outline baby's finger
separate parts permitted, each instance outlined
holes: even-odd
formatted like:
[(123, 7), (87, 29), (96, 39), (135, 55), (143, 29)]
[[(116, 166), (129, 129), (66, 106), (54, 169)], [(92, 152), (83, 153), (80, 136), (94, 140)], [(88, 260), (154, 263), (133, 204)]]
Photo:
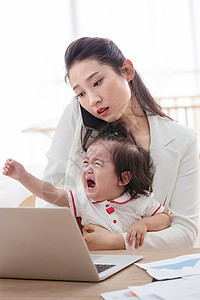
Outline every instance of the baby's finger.
[(6, 163), (9, 163), (13, 160), (9, 158), (9, 159), (6, 160)]
[(8, 163), (6, 161), (4, 164), (4, 167), (7, 167), (8, 165)]
[(10, 166), (9, 165), (5, 165), (3, 168), (4, 171), (8, 171), (8, 170)]
[(11, 159), (8, 159), (7, 162), (8, 165), (11, 166), (15, 165), (15, 160)]
[(132, 230), (129, 240), (129, 246), (132, 246), (134, 239), (136, 235), (137, 234), (133, 231)]
[(126, 236), (126, 242), (128, 243), (130, 239), (131, 231), (129, 229)]
[(4, 167), (3, 170), (3, 175), (7, 175), (8, 173), (8, 169)]
[(141, 247), (143, 245), (144, 239), (144, 234), (141, 234), (139, 246)]
[(136, 238), (135, 245), (135, 249), (138, 249), (139, 247), (141, 236), (141, 234), (139, 233), (137, 233)]

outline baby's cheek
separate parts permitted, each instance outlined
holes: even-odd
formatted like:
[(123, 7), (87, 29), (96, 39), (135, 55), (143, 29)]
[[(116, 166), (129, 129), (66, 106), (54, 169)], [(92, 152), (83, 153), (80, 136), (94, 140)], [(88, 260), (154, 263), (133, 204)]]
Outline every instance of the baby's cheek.
[(81, 176), (82, 183), (84, 187), (85, 189), (85, 184), (84, 173), (82, 171)]

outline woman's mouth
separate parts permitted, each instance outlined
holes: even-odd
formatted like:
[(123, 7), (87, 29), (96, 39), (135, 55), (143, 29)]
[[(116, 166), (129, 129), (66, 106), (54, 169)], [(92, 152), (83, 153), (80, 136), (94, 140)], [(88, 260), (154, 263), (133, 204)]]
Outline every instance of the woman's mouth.
[(109, 109), (109, 107), (102, 107), (104, 108), (100, 108), (97, 110), (97, 114), (100, 114), (101, 116), (105, 116), (107, 113)]

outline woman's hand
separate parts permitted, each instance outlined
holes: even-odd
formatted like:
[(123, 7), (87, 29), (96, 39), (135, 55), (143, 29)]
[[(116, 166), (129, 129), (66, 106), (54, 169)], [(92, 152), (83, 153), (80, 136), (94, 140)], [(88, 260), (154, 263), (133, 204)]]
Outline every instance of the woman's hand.
[(124, 240), (122, 235), (117, 233), (118, 234), (113, 233), (110, 231), (101, 226), (93, 224), (88, 224), (87, 226), (83, 227), (82, 232), (83, 232), (83, 236), (86, 242), (89, 249), (90, 250), (123, 250), (125, 249), (125, 245)]

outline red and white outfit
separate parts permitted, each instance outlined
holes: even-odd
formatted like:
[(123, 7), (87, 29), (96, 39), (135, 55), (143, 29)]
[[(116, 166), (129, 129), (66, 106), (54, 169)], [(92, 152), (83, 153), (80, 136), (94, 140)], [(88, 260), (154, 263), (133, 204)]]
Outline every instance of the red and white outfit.
[(155, 199), (153, 193), (148, 197), (142, 196), (137, 199), (132, 199), (128, 193), (124, 193), (123, 195), (116, 199), (111, 201), (93, 201), (92, 199), (88, 198), (84, 190), (85, 189), (68, 189), (67, 187), (66, 191), (68, 195), (68, 199), (71, 210), (75, 217), (82, 217), (82, 225), (85, 226), (90, 223), (97, 224), (102, 226), (108, 229), (114, 233), (122, 233), (127, 231), (131, 225), (143, 217), (149, 217), (155, 214), (164, 212), (164, 207)]

